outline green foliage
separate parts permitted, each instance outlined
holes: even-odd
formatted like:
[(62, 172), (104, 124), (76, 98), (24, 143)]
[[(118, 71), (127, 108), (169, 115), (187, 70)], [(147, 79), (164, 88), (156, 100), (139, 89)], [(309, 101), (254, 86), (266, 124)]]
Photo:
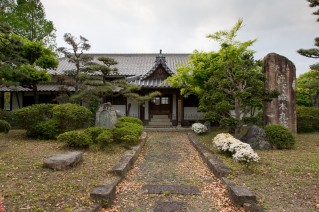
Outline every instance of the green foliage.
[(90, 119), (92, 114), (88, 109), (82, 106), (76, 104), (72, 104), (68, 103), (69, 104), (63, 104), (57, 105), (52, 109), (53, 117), (53, 118), (58, 120), (60, 122), (61, 126), (64, 131), (68, 131), (78, 129), (84, 127), (88, 124), (90, 123)]
[(94, 127), (92, 127), (86, 128), (84, 132), (89, 135), (92, 139), (93, 142), (96, 143), (98, 142), (96, 141), (97, 137), (104, 131), (108, 129), (107, 128), (96, 126)]
[[(319, 37), (318, 37), (314, 39), (314, 44), (315, 48), (305, 49), (300, 49), (297, 51), (300, 55), (311, 58), (315, 58), (318, 59), (319, 57)], [(306, 0), (309, 2), (309, 6), (312, 7), (318, 7), (319, 5), (319, 4), (318, 0)], [(312, 65), (309, 67), (313, 70), (319, 71), (319, 63), (317, 63)], [(319, 10), (317, 10), (317, 11), (312, 14), (316, 15), (319, 15)], [(319, 18), (316, 20), (319, 21)]]
[(278, 149), (290, 149), (294, 146), (295, 142), (295, 138), (289, 129), (281, 125), (278, 125), (274, 124), (272, 125), (268, 125), (265, 127), (265, 131), (267, 140), (271, 143), (272, 146)]
[(62, 131), (59, 121), (54, 119), (49, 119), (39, 123), (34, 127), (31, 129), (27, 131), (27, 136), (29, 137), (41, 139), (45, 140), (56, 139), (57, 137)]
[(166, 80), (171, 83), (173, 87), (181, 88), (181, 95), (186, 96), (193, 94), (199, 96), (199, 110), (205, 113), (205, 118), (213, 122), (217, 121), (222, 125), (228, 127), (230, 131), (235, 131), (235, 135), (239, 135), (242, 125), (247, 121), (246, 117), (252, 117), (256, 115), (255, 113), (263, 107), (262, 103), (276, 96), (275, 91), (267, 91), (264, 87), (265, 77), (261, 70), (261, 62), (254, 59), (254, 51), (249, 49), (256, 40), (250, 40), (243, 42), (235, 40), (237, 33), (242, 26), (243, 22), (241, 18), (230, 31), (219, 31), (213, 34), (206, 36), (218, 42), (220, 46), (219, 52), (205, 52), (195, 51), (190, 57), (188, 65), (182, 66), (176, 70), (176, 74)]
[(46, 82), (51, 80), (50, 76), (45, 70), (41, 70), (41, 68), (46, 69), (52, 68), (56, 68), (58, 64), (57, 60), (54, 53), (49, 49), (45, 47), (43, 43), (39, 41), (30, 41), (18, 36), (11, 33), (10, 29), (2, 24), (0, 24), (0, 78), (2, 82), (8, 85), (12, 84), (17, 85), (19, 84), (24, 87), (32, 89), (34, 93), (35, 103), (38, 103), (38, 99), (37, 86), (40, 82)]
[(141, 125), (143, 125), (143, 123), (140, 119), (133, 117), (126, 116), (118, 118), (118, 122), (124, 122), (135, 123)]
[(2, 109), (0, 109), (0, 115), (1, 119), (6, 121), (10, 123), (12, 125), (14, 123), (13, 120), (13, 115), (11, 111), (7, 111)]
[(8, 133), (10, 131), (11, 127), (11, 126), (7, 121), (3, 120), (0, 119), (0, 132)]
[(59, 135), (57, 138), (58, 141), (66, 143), (65, 144), (65, 146), (69, 147), (80, 148), (88, 148), (91, 144), (92, 146), (92, 140), (90, 136), (84, 132), (82, 131), (69, 131)]
[(143, 126), (142, 126), (138, 124), (126, 122), (118, 122), (116, 125), (116, 129), (115, 127), (112, 131), (114, 140), (116, 143), (121, 143), (125, 145), (133, 145), (139, 142), (140, 135), (142, 134), (143, 130)]
[(297, 131), (298, 133), (307, 132), (312, 132), (319, 131), (319, 108), (307, 107), (297, 107)]
[(132, 129), (135, 129), (133, 130), (137, 131), (138, 134), (141, 135), (144, 129), (145, 128), (141, 125), (136, 123), (125, 122), (121, 121), (122, 122), (118, 122), (115, 126), (117, 128), (124, 128), (122, 127), (126, 128), (126, 127), (128, 128), (132, 127)]
[(319, 105), (319, 71), (317, 70), (311, 70), (301, 75), (297, 78), (297, 105), (302, 106), (309, 106), (318, 107)]
[(96, 139), (96, 141), (99, 147), (103, 149), (104, 148), (106, 148), (104, 147), (108, 145), (108, 144), (113, 142), (113, 135), (111, 131), (112, 130), (106, 129), (104, 129), (102, 133), (100, 133)]
[(46, 120), (52, 118), (53, 114), (52, 113), (52, 108), (57, 105), (52, 104), (34, 104), (34, 105), (21, 108), (13, 111), (13, 118), (15, 123), (20, 127), (27, 130), (31, 129), (41, 122)]
[(6, 84), (12, 80), (13, 76), (13, 72), (17, 66), (24, 62), (21, 54), (22, 50), (23, 44), (14, 34), (12, 34), (10, 27), (9, 27), (4, 24), (5, 23), (0, 21), (0, 84)]
[(47, 20), (45, 16), (45, 11), (43, 5), (40, 0), (17, 0), (19, 1), (14, 1), (8, 2), (5, 6), (4, 4), (6, 10), (2, 10), (2, 13), (0, 13), (0, 21), (7, 23), (12, 27), (14, 33), (25, 38), (26, 39), (34, 41), (42, 41), (48, 45), (46, 46), (55, 46), (55, 29), (52, 21)]
[(51, 77), (47, 72), (46, 70), (38, 70), (34, 65), (26, 64), (24, 65), (22, 65), (20, 69), (16, 72), (16, 75), (15, 80), (19, 82), (23, 87), (28, 87), (33, 89), (37, 89), (36, 86), (38, 84), (41, 82), (46, 82), (50, 81)]

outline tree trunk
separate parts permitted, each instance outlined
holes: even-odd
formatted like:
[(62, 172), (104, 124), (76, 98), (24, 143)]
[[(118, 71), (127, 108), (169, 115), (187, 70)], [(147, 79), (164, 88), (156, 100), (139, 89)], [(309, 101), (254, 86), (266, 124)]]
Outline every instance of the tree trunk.
[[(238, 122), (239, 123), (241, 118), (240, 115), (241, 115), (240, 113), (241, 99), (237, 97), (235, 97), (235, 118)], [(240, 132), (241, 128), (240, 125), (237, 124), (235, 127), (235, 136), (237, 139), (240, 134)]]

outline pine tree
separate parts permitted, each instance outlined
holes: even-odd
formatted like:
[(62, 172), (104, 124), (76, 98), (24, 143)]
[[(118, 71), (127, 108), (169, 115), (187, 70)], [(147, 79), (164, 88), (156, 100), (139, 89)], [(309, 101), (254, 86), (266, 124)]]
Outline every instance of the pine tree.
[[(315, 58), (315, 59), (319, 58), (319, 37), (316, 37), (314, 41), (314, 46), (317, 48), (305, 49), (299, 49), (297, 52), (301, 55), (306, 56), (304, 57)], [(315, 7), (319, 6), (319, 0), (306, 0), (309, 2), (309, 6), (311, 7)], [(312, 65), (309, 67), (313, 70), (315, 70), (319, 71), (319, 63), (317, 63)], [(319, 8), (317, 11), (313, 12), (313, 16), (314, 15), (318, 16), (319, 14)], [(319, 18), (316, 20), (319, 21)]]

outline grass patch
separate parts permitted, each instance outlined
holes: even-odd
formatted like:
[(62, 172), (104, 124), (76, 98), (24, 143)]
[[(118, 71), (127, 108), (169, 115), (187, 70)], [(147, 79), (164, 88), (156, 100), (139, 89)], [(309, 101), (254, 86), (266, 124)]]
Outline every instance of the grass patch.
[(25, 138), (25, 130), (13, 130), (8, 134), (0, 133), (0, 193), (4, 200), (4, 205), (8, 211), (19, 211), (23, 210), (30, 211), (74, 211), (77, 207), (88, 206), (92, 203), (89, 197), (89, 194), (95, 186), (102, 183), (105, 178), (109, 177), (108, 169), (112, 167), (119, 159), (126, 149), (117, 145), (110, 145), (108, 149), (103, 151), (86, 150), (83, 156), (83, 162), (74, 168), (62, 171), (54, 171), (42, 168), (43, 161), (47, 156), (71, 150), (63, 148), (63, 144), (56, 141), (48, 141), (34, 140)]
[(260, 203), (267, 209), (271, 211), (318, 211), (319, 197), (319, 133), (298, 134), (296, 137), (296, 143), (294, 149), (288, 150), (256, 151), (261, 158), (261, 162), (248, 168), (243, 164), (236, 163), (233, 159), (216, 151), (212, 145), (212, 138), (224, 130), (214, 130), (212, 132), (198, 136), (199, 140), (219, 156), (232, 170), (230, 178), (238, 184), (245, 185), (255, 192)]

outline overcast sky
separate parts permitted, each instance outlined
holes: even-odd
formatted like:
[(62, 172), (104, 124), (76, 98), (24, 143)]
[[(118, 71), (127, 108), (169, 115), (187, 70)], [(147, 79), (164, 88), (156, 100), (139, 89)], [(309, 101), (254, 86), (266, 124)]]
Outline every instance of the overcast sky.
[(297, 71), (297, 76), (309, 70), (309, 66), (317, 61), (301, 56), (296, 51), (301, 48), (313, 48), (314, 38), (318, 36), (318, 30), (319, 24), (312, 13), (315, 9), (309, 7), (307, 0), (160, 0), (49, 0), (42, 0), (48, 20), (53, 21), (56, 29), (58, 47), (66, 46), (63, 40), (64, 33), (70, 33), (77, 37), (81, 35), (89, 40), (91, 47), (90, 53), (157, 53), (161, 48), (164, 53), (192, 53), (194, 49), (206, 51), (218, 50), (218, 46), (212, 41), (206, 38), (206, 35), (220, 30), (231, 29), (239, 18), (243, 18), (245, 27), (239, 33), (238, 38), (242, 41), (256, 38), (257, 40), (252, 49), (256, 51), (256, 59), (261, 59), (270, 52), (275, 52), (284, 56), (295, 63)]

